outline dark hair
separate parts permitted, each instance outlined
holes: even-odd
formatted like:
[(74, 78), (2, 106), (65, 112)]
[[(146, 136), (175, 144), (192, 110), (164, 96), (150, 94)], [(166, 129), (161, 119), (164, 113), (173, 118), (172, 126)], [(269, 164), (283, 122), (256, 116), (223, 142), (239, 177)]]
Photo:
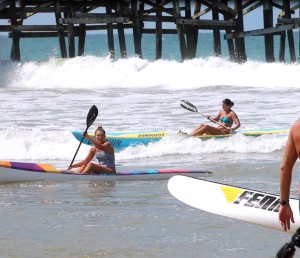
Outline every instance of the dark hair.
[(229, 99), (227, 98), (223, 100), (223, 103), (229, 106), (234, 106), (234, 102), (233, 102)]
[(103, 130), (102, 126), (98, 126), (98, 127), (95, 131), (95, 135), (97, 131), (103, 132), (104, 135), (106, 135), (106, 133), (104, 129)]

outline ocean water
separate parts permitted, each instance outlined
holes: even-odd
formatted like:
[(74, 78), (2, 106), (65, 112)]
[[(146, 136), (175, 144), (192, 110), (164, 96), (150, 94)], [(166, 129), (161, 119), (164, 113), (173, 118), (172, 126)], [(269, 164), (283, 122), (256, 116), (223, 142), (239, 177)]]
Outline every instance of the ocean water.
[[(37, 38), (39, 39), (22, 38), (20, 42), (21, 56), (21, 61), (46, 61), (50, 58), (61, 58), (58, 38)], [(87, 34), (85, 45), (85, 56), (90, 55), (100, 57), (107, 56), (109, 52), (106, 34)], [(245, 40), (246, 53), (248, 60), (265, 61), (265, 54), (264, 37), (246, 37)], [(163, 35), (162, 48), (162, 58), (168, 60), (176, 60), (180, 62), (181, 58), (178, 37), (177, 35)], [(199, 33), (198, 40), (198, 44), (196, 57), (201, 58), (208, 58), (214, 55), (213, 48), (213, 37), (212, 33)], [(150, 61), (155, 61), (155, 36), (146, 33), (142, 38), (142, 54), (144, 58)], [(0, 53), (0, 60), (9, 60), (11, 45), (11, 39), (5, 36), (0, 34), (0, 44), (1, 48)], [(135, 57), (134, 49), (133, 34), (126, 34), (126, 48), (128, 57)], [(221, 33), (221, 53), (222, 57), (228, 59), (228, 49), (226, 40), (223, 39), (224, 35), (225, 34)], [(279, 51), (280, 37), (275, 35), (274, 38), (274, 54), (275, 60), (279, 61)], [(295, 30), (293, 35), (295, 45), (296, 55), (299, 58), (299, 31)], [(116, 59), (120, 58), (120, 54), (118, 36), (114, 34), (114, 43)], [(288, 64), (290, 61), (290, 54), (288, 46), (288, 41), (286, 41), (285, 60)], [(77, 54), (77, 41), (75, 41), (76, 49)], [(68, 48), (68, 41), (66, 38), (66, 44)]]
[[(128, 41), (129, 58), (112, 61), (108, 55), (103, 35), (89, 35), (86, 56), (63, 60), (59, 56), (58, 42), (54, 39), (22, 40), (22, 63), (9, 62), (9, 39), (1, 37), (0, 72), (1, 121), (0, 126), (0, 159), (42, 163), (50, 163), (60, 168), (66, 168), (72, 159), (79, 144), (71, 134), (71, 130), (85, 130), (87, 112), (93, 104), (99, 108), (99, 115), (88, 132), (93, 132), (99, 124), (108, 131), (135, 131), (161, 129), (173, 133), (182, 130), (188, 132), (201, 123), (211, 123), (199, 114), (190, 112), (180, 107), (180, 99), (191, 101), (202, 114), (214, 115), (220, 110), (222, 99), (229, 98), (235, 103), (234, 108), (242, 123), (241, 129), (289, 128), (299, 116), (300, 85), (298, 78), (300, 68), (298, 63), (264, 63), (263, 42), (253, 39), (248, 52), (249, 61), (243, 64), (230, 63), (224, 48), (224, 56), (219, 58), (212, 56), (211, 44), (207, 42), (202, 54), (192, 60), (181, 62), (178, 53), (178, 41), (170, 36), (164, 39), (163, 60), (154, 61), (154, 42), (149, 37), (143, 46), (145, 59), (135, 58), (132, 50), (132, 42)], [(187, 206), (172, 197), (167, 190), (167, 181), (135, 182), (37, 182), (0, 185), (0, 195), (1, 228), (0, 239), (2, 257), (247, 257), (273, 257), (282, 245), (290, 240), (291, 234), (280, 232), (203, 212)], [(207, 179), (274, 193), (279, 193), (279, 183), (278, 170), (288, 135), (267, 135), (259, 137), (248, 137), (237, 135), (226, 139), (212, 139), (204, 141), (189, 138), (167, 137), (161, 141), (144, 146), (130, 147), (116, 153), (117, 170), (178, 168), (211, 170), (213, 175)], [(299, 165), (296, 164), (290, 195), (296, 196), (299, 177)], [(75, 160), (84, 159), (90, 147), (82, 145)], [(296, 254), (300, 258), (300, 249)], [(294, 214), (297, 220), (300, 215)]]

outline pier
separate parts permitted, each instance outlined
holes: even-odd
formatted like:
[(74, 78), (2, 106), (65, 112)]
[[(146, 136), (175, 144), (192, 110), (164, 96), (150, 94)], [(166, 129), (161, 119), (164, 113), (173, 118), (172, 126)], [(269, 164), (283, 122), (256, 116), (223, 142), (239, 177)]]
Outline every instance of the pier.
[[(143, 58), (142, 39), (144, 34), (155, 34), (155, 55), (156, 59), (162, 58), (162, 40), (164, 34), (177, 34), (179, 47), (182, 60), (192, 59), (197, 57), (198, 36), (201, 31), (211, 31), (213, 36), (213, 50), (215, 56), (222, 56), (221, 40), (226, 40), (230, 61), (241, 63), (247, 61), (247, 50), (245, 46), (245, 38), (256, 36), (264, 38), (264, 49), (266, 62), (285, 62), (287, 46), (291, 62), (296, 62), (299, 58), (300, 45), (297, 58), (293, 30), (299, 29), (300, 19), (300, 1), (283, 0), (279, 1), (265, 0), (142, 0), (20, 0), (0, 0), (0, 19), (7, 21), (7, 25), (0, 25), (0, 32), (6, 32), (11, 40), (11, 49), (10, 58), (14, 61), (21, 61), (20, 41), (24, 38), (56, 37), (60, 47), (60, 54), (62, 58), (70, 58), (84, 55), (86, 34), (89, 31), (106, 33), (108, 41), (108, 53), (114, 59), (116, 43), (113, 35), (117, 33), (121, 58), (127, 58), (125, 34), (128, 32), (132, 34), (134, 45), (134, 51), (136, 56)], [(255, 11), (261, 12), (257, 19), (262, 19), (263, 27), (245, 32), (245, 16)], [(49, 20), (49, 25), (25, 25), (31, 18), (37, 15), (53, 14), (53, 20)], [(280, 42), (278, 60), (275, 59), (274, 37), (279, 37)], [(274, 12), (280, 10), (275, 23), (274, 20)]]

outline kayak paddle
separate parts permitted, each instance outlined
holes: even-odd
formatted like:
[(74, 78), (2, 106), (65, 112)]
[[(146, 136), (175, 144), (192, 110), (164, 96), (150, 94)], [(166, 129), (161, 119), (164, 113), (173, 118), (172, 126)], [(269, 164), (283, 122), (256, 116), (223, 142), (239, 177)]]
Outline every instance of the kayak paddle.
[(87, 125), (86, 129), (83, 133), (83, 135), (78, 147), (74, 156), (70, 164), (71, 167), (73, 163), (77, 154), (82, 143), (84, 138), (83, 136), (86, 134), (89, 128), (93, 123), (97, 117), (98, 115), (98, 110), (96, 106), (94, 104), (90, 109), (87, 116), (86, 121), (86, 125)]

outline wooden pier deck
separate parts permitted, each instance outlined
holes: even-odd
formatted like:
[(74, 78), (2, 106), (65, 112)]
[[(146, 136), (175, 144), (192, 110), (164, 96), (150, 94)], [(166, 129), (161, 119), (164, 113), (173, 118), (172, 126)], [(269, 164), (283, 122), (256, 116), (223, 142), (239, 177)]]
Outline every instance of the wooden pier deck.
[[(267, 62), (285, 61), (285, 51), (287, 43), (291, 62), (297, 62), (295, 42), (293, 30), (298, 29), (300, 24), (300, 1), (280, 0), (186, 0), (75, 0), (0, 0), (0, 19), (7, 21), (7, 25), (0, 25), (0, 32), (7, 32), (12, 41), (10, 58), (15, 61), (21, 61), (21, 55), (20, 42), (21, 38), (57, 37), (59, 42), (61, 57), (64, 58), (84, 55), (85, 49), (85, 40), (87, 31), (106, 31), (108, 42), (108, 52), (114, 59), (115, 45), (113, 34), (117, 32), (121, 56), (123, 58), (127, 57), (125, 34), (128, 30), (132, 34), (134, 42), (134, 51), (137, 56), (143, 58), (142, 40), (143, 34), (155, 34), (156, 59), (160, 59), (162, 55), (162, 40), (163, 34), (177, 34), (179, 47), (182, 60), (191, 59), (197, 57), (198, 33), (203, 30), (213, 32), (213, 48), (215, 56), (222, 56), (221, 41), (226, 39), (230, 60), (241, 63), (247, 60), (245, 37), (259, 36), (264, 38), (265, 46), (265, 58)], [(245, 16), (256, 10), (261, 12), (263, 28), (259, 28), (249, 31), (245, 31)], [(37, 14), (42, 15), (53, 14), (53, 20), (49, 21), (49, 25), (25, 25), (23, 21), (28, 21)], [(280, 37), (279, 60), (275, 60), (274, 36)], [(274, 11), (279, 11), (276, 24), (273, 20)], [(75, 48), (76, 41), (78, 50), (75, 54)], [(143, 25), (151, 23), (150, 27)]]

